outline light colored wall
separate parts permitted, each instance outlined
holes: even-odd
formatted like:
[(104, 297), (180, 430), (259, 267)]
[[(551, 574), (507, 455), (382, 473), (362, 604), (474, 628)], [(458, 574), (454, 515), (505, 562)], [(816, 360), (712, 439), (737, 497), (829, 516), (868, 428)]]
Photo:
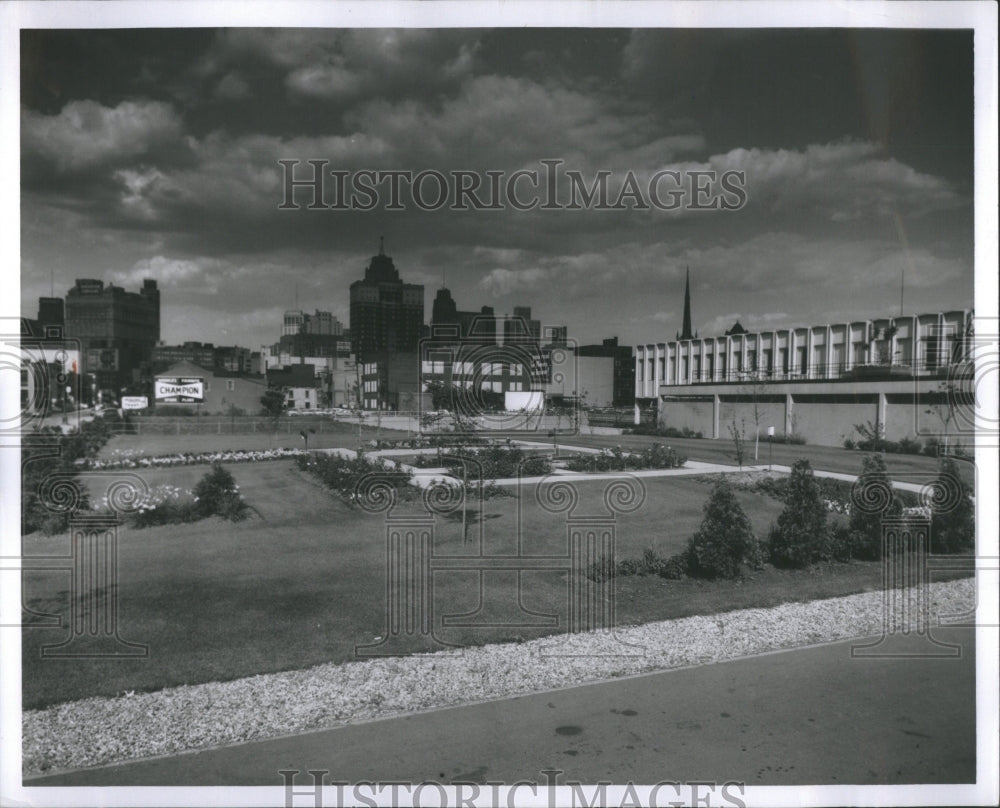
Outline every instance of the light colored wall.
[(793, 396), (792, 419), (793, 432), (805, 437), (810, 444), (833, 446), (842, 446), (845, 438), (855, 440), (859, 437), (854, 427), (858, 424), (864, 424), (877, 418), (877, 401), (875, 395), (860, 397), (825, 397), (821, 400)]
[(661, 402), (658, 422), (661, 427), (673, 427), (677, 429), (689, 429), (700, 432), (706, 437), (712, 437), (713, 425), (713, 402), (709, 400), (705, 401), (688, 399), (684, 400)]

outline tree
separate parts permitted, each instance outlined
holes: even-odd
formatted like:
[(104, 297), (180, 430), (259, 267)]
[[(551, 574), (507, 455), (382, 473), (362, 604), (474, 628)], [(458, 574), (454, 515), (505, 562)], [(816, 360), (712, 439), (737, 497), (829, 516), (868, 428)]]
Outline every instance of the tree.
[(751, 412), (755, 430), (754, 461), (758, 463), (759, 449), (759, 440), (761, 424), (766, 414), (766, 410), (762, 401), (766, 391), (767, 383), (758, 368), (753, 368), (744, 374), (744, 383), (741, 392), (751, 398), (752, 408)]
[(854, 428), (859, 438), (855, 444), (858, 449), (875, 452), (884, 452), (886, 447), (885, 430), (884, 425), (876, 421), (868, 421), (863, 424), (855, 424)]
[(704, 507), (704, 518), (698, 530), (690, 539), (687, 552), (692, 571), (705, 577), (735, 578), (740, 575), (744, 564), (758, 566), (759, 551), (750, 521), (740, 505), (730, 485), (723, 480), (715, 485)]
[(950, 458), (945, 457), (941, 459), (938, 478), (935, 484), (939, 502), (932, 505), (930, 545), (932, 552), (952, 554), (975, 550), (975, 515), (970, 488), (960, 476), (957, 464)]
[(285, 410), (285, 397), (280, 390), (273, 388), (268, 388), (260, 398), (263, 414), (271, 418), (275, 424)]
[(738, 427), (734, 418), (733, 421), (727, 426), (734, 445), (736, 459), (741, 470), (746, 456), (745, 435), (745, 421), (741, 421), (740, 427)]
[(881, 557), (882, 518), (900, 518), (902, 511), (902, 503), (894, 493), (887, 471), (884, 459), (881, 454), (869, 454), (864, 457), (862, 473), (855, 484), (856, 490), (853, 500), (850, 523), (850, 530), (856, 533), (856, 550), (859, 557), (877, 560)]
[(808, 460), (799, 460), (793, 465), (785, 497), (785, 506), (769, 536), (770, 558), (775, 565), (797, 568), (805, 567), (827, 556), (829, 549), (829, 537), (826, 508), (823, 502)]
[(929, 415), (935, 416), (942, 426), (942, 432), (938, 439), (942, 456), (948, 453), (950, 431), (957, 419), (959, 407), (963, 405), (971, 406), (971, 394), (966, 390), (961, 389), (952, 379), (940, 382), (932, 397), (934, 403), (930, 404), (924, 412)]

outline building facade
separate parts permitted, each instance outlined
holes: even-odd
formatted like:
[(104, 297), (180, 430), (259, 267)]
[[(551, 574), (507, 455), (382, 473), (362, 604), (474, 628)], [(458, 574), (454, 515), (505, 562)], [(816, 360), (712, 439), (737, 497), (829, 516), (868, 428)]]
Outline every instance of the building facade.
[(169, 415), (171, 411), (181, 408), (196, 411), (200, 414), (240, 414), (255, 415), (262, 411), (261, 399), (267, 387), (264, 377), (234, 374), (219, 370), (207, 368), (187, 362), (179, 362), (154, 375), (151, 403), (159, 414)]
[(192, 341), (187, 341), (180, 345), (174, 345), (158, 344), (152, 348), (150, 358), (154, 371), (158, 371), (177, 363), (186, 362), (210, 369), (215, 366), (215, 344)]
[(424, 289), (423, 285), (403, 283), (392, 260), (381, 247), (379, 254), (371, 258), (363, 279), (352, 283), (350, 289), (350, 328), (353, 353), (360, 362), (370, 362), (378, 355), (386, 353), (417, 353), (424, 328)]
[(635, 400), (635, 375), (636, 365), (631, 346), (619, 345), (617, 336), (603, 340), (600, 345), (595, 344), (579, 346), (577, 352), (580, 358), (611, 358), (611, 400), (609, 404), (596, 406), (632, 406)]
[(420, 354), (416, 352), (371, 352), (367, 362), (359, 362), (360, 389), (361, 403), (365, 409), (374, 409), (416, 412), (422, 409), (422, 400), (419, 374), (420, 364)]
[(96, 388), (117, 391), (130, 382), (142, 364), (150, 359), (151, 351), (160, 338), (160, 294), (155, 280), (145, 279), (139, 293), (128, 292), (122, 288), (93, 279), (78, 279), (65, 297), (65, 322), (66, 336), (81, 341), (82, 372), (91, 377)]
[(284, 313), (282, 329), (282, 336), (289, 336), (301, 333), (328, 336), (339, 336), (343, 334), (343, 325), (331, 312), (316, 310), (312, 315), (301, 310), (289, 310)]
[(530, 307), (515, 307), (515, 316), (498, 318), (492, 307), (484, 306), (478, 312), (458, 310), (449, 290), (440, 288), (434, 302), (429, 336), (422, 344), (420, 370), (421, 390), (436, 396), (439, 406), (472, 416), (486, 409), (502, 409), (506, 393), (541, 392), (548, 377), (545, 357), (540, 344), (541, 328), (539, 321), (530, 319)]
[[(638, 345), (635, 360), (635, 398), (639, 406), (656, 406), (660, 425), (693, 429), (713, 438), (723, 436), (730, 421), (747, 422), (753, 408), (758, 412), (749, 422), (760, 429), (772, 425), (778, 434), (797, 434), (816, 444), (839, 445), (854, 433), (856, 424), (879, 424), (890, 440), (922, 434), (921, 415), (948, 377), (954, 366), (968, 361), (968, 339), (972, 325), (972, 310), (949, 311), (839, 323), (829, 323), (758, 332), (734, 328), (722, 336)], [(763, 404), (767, 412), (767, 424), (757, 424)]]

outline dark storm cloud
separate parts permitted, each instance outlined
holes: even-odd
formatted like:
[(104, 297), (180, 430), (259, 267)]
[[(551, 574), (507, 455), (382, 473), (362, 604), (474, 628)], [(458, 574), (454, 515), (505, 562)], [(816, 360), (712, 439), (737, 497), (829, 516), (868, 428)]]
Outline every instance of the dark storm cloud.
[[(234, 30), (26, 32), (22, 34), (22, 228), (25, 300), (30, 302), (51, 267), (67, 287), (83, 267), (133, 283), (147, 275), (161, 278), (175, 323), (192, 324), (193, 312), (216, 306), (218, 328), (255, 344), (272, 339), (276, 326), (261, 313), (297, 280), (321, 306), (346, 314), (346, 291), (384, 233), (405, 278), (436, 287), (443, 270), (461, 305), (532, 303), (574, 329), (620, 329), (595, 323), (587, 313), (616, 298), (628, 341), (663, 331), (675, 302), (647, 292), (671, 296), (686, 263), (718, 292), (702, 311), (706, 326), (741, 304), (773, 319), (822, 320), (831, 301), (811, 294), (823, 283), (849, 307), (850, 294), (822, 276), (868, 280), (874, 290), (895, 282), (903, 265), (932, 308), (936, 296), (955, 306), (971, 299), (971, 34), (955, 32), (508, 30)], [(590, 178), (599, 170), (613, 171), (613, 190), (629, 170), (643, 183), (658, 170), (737, 170), (745, 173), (749, 202), (738, 212), (660, 211), (396, 212), (282, 211), (281, 159), (325, 159), (336, 169), (537, 170), (542, 158), (558, 158)], [(767, 298), (779, 278), (785, 292), (780, 307)]]

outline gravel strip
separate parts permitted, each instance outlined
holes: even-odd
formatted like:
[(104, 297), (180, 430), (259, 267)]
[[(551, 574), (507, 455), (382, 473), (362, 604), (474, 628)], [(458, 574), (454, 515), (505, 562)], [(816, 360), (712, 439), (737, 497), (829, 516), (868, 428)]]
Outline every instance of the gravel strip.
[[(460, 653), (386, 658), (343, 664), (327, 664), (307, 669), (111, 698), (92, 698), (23, 713), (23, 773), (28, 774), (93, 766), (112, 762), (260, 739), (366, 719), (540, 691), (621, 676), (724, 660), (778, 649), (882, 633), (885, 593), (870, 592), (837, 598), (680, 619), (618, 629), (613, 636), (603, 632), (556, 636), (526, 642), (463, 649)], [(974, 578), (931, 584), (930, 616), (961, 614), (975, 607)]]

